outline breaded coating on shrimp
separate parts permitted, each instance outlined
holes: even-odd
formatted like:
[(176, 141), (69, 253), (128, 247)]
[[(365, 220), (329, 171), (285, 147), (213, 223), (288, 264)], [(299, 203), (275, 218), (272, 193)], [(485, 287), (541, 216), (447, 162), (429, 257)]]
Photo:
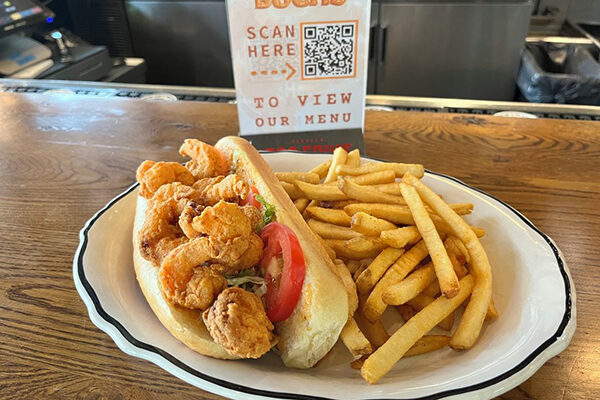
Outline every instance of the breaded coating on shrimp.
[(230, 287), (221, 292), (212, 306), (203, 313), (203, 319), (213, 340), (224, 347), (230, 354), (245, 358), (258, 358), (267, 352), (276, 342), (276, 337), (273, 333), (274, 326), (269, 320), (259, 297), (255, 294), (238, 287)]

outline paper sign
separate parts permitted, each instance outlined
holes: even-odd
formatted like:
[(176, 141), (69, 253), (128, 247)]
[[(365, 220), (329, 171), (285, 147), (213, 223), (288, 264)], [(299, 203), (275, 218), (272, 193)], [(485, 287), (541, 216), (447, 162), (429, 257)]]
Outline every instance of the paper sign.
[[(312, 142), (326, 141), (326, 131), (363, 132), (369, 26), (370, 16), (370, 1), (358, 0), (228, 0), (227, 4), (240, 130), (242, 136), (289, 133), (314, 132), (303, 138)], [(269, 141), (266, 136), (261, 142)]]

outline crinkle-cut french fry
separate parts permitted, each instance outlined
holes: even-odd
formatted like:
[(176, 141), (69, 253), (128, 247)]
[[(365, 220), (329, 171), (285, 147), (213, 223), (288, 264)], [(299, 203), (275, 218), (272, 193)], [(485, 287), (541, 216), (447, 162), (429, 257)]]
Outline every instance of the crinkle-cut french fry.
[(459, 283), (460, 289), (458, 294), (452, 298), (448, 298), (441, 296), (418, 313), (401, 326), (390, 338), (390, 339), (369, 356), (361, 369), (361, 374), (366, 381), (373, 384), (380, 380), (407, 351), (422, 337), (463, 303), (472, 292), (474, 284), (474, 280), (471, 275), (467, 275)]
[(280, 182), (281, 185), (292, 200), (294, 200), (305, 197), (303, 192), (294, 184), (286, 182)]
[(404, 205), (406, 203), (402, 197), (388, 194), (372, 188), (368, 185), (360, 185), (342, 177), (338, 177), (338, 189), (350, 198), (369, 203), (380, 203), (399, 204)]
[(398, 283), (387, 288), (383, 293), (382, 298), (385, 303), (389, 305), (399, 305), (404, 304), (419, 294), (432, 282), (436, 279), (434, 268), (431, 262), (425, 266), (415, 271)]
[(420, 339), (404, 354), (403, 358), (414, 356), (431, 352), (442, 348), (448, 346), (450, 340), (450, 336), (440, 335), (425, 335)]
[(345, 240), (357, 237), (361, 237), (361, 234), (351, 229), (350, 228), (324, 222), (314, 219), (310, 219), (308, 222), (309, 227), (318, 235), (325, 239), (340, 239)]
[[(429, 214), (426, 210), (422, 201), (414, 187), (403, 183), (401, 187), (403, 196), (407, 202), (412, 214), (420, 234), (427, 247), (430, 256), (432, 260), (434, 269), (443, 295), (447, 297), (452, 297), (458, 293), (458, 279), (446, 250)], [(423, 287), (427, 286), (430, 282)]]
[(408, 174), (403, 178), (404, 182), (415, 187), (420, 196), (450, 227), (453, 234), (463, 242), (471, 257), (472, 272), (475, 276), (476, 283), (470, 300), (467, 305), (459, 324), (450, 341), (450, 346), (455, 349), (467, 349), (472, 347), (478, 339), (484, 320), (488, 312), (492, 294), (492, 276), (491, 267), (486, 253), (474, 232), (458, 214), (454, 211), (429, 188), (414, 176)]
[(322, 179), (326, 177), (333, 161), (332, 159), (329, 160), (315, 167), (311, 170), (308, 172), (313, 173), (314, 173), (318, 175), (320, 179)]
[(360, 166), (360, 153), (358, 149), (354, 149), (348, 153), (347, 158), (345, 164), (346, 165), (350, 167), (356, 167)]
[(309, 199), (305, 198), (299, 198), (295, 200), (294, 199), (294, 204), (300, 213), (302, 213), (308, 204), (309, 203)]
[(396, 225), (395, 225), (388, 221), (379, 218), (373, 217), (366, 213), (362, 212), (358, 212), (352, 216), (351, 221), (351, 228), (356, 231), (361, 233), (367, 236), (379, 236), (383, 231), (396, 229)]
[[(344, 200), (349, 198), (336, 187), (331, 187), (326, 185), (312, 184), (300, 181), (296, 181), (295, 185), (299, 190), (299, 197), (305, 197), (310, 199), (310, 200), (327, 201)], [(286, 187), (283, 188), (287, 191)]]
[[(388, 245), (392, 247), (399, 248), (404, 248), (405, 246), (413, 244), (421, 240), (421, 236), (416, 226), (407, 226), (405, 227), (389, 230), (382, 231), (380, 234), (380, 238)], [(352, 217), (353, 218), (360, 214), (359, 212)]]
[(352, 354), (355, 357), (367, 355), (372, 352), (372, 348), (371, 344), (360, 329), (354, 318), (350, 317), (341, 332), (340, 337), (344, 344)]
[(317, 184), (320, 180), (319, 175), (315, 173), (305, 172), (275, 172), (276, 176), (280, 182), (287, 182), (293, 184), (298, 180), (309, 183), (313, 184)]
[(346, 214), (343, 210), (339, 209), (335, 209), (319, 207), (313, 206), (315, 207), (308, 207), (307, 210), (308, 214), (315, 218), (324, 222), (330, 223), (342, 226), (351, 227), (351, 217)]
[(395, 163), (389, 162), (391, 163), (372, 163), (364, 164), (358, 167), (353, 167), (344, 165), (336, 167), (336, 171), (338, 175), (360, 175), (376, 171), (393, 170), (397, 177), (401, 177), (407, 173), (410, 173), (415, 176), (420, 177), (424, 176), (424, 167), (420, 164), (411, 164)]
[[(429, 296), (422, 293), (420, 293), (412, 299), (406, 303), (418, 312), (434, 301), (434, 297)], [(454, 324), (454, 313), (452, 313), (439, 323), (438, 327), (444, 330), (449, 331), (451, 330)]]
[(387, 248), (383, 250), (361, 274), (356, 282), (359, 293), (368, 293), (385, 273), (390, 266), (404, 253), (404, 249)]
[(401, 256), (387, 271), (375, 286), (365, 302), (362, 311), (366, 318), (371, 321), (379, 320), (387, 307), (382, 298), (383, 292), (392, 285), (396, 284), (406, 277), (421, 261), (427, 257), (428, 253), (424, 242), (420, 241)]

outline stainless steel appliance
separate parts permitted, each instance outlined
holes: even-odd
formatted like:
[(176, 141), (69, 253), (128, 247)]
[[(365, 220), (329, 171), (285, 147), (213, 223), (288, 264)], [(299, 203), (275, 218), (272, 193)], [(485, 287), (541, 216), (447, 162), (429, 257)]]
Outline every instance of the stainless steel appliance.
[(376, 74), (374, 92), (378, 94), (499, 100), (511, 100), (515, 92), (515, 80), (526, 35), (528, 30), (532, 4), (528, 1), (382, 1), (379, 7), (379, 27), (376, 34)]

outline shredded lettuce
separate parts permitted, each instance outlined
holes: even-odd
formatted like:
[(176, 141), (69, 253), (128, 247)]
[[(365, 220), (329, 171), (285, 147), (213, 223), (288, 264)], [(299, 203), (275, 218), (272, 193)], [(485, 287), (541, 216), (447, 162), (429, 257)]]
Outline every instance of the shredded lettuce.
[(256, 275), (256, 271), (253, 269), (248, 269), (241, 271), (235, 275), (225, 275), (226, 281), (227, 279), (228, 286), (238, 286), (246, 290), (253, 292), (261, 297), (266, 293), (267, 287), (266, 282), (264, 278)]
[(260, 203), (261, 203), (264, 209), (263, 219), (264, 225), (266, 225), (271, 222), (272, 222), (273, 218), (275, 215), (276, 210), (275, 206), (269, 203), (260, 195), (256, 194), (255, 199)]

